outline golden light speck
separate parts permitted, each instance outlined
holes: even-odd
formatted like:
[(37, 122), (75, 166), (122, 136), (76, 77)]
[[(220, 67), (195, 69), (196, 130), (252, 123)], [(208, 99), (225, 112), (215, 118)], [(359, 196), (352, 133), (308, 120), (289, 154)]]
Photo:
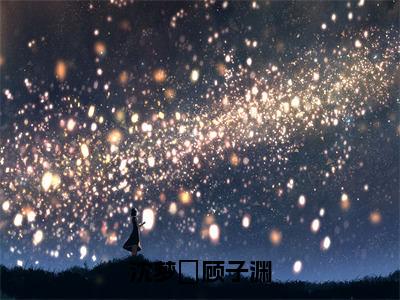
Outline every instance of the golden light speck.
[(218, 63), (216, 66), (217, 71), (218, 75), (223, 76), (224, 76), (227, 70), (226, 66), (222, 63)]
[(171, 215), (175, 215), (177, 211), (177, 206), (175, 202), (171, 202), (173, 203), (170, 203), (169, 208), (169, 210), (168, 210)]
[(148, 231), (152, 229), (154, 229), (153, 228), (155, 224), (155, 215), (154, 211), (150, 208), (147, 208), (143, 210), (142, 217), (142, 222), (145, 222), (143, 228)]
[(42, 188), (45, 190), (43, 191), (48, 191), (50, 189), (52, 182), (52, 173), (50, 172), (45, 172), (42, 178), (41, 182)]
[(164, 91), (164, 95), (167, 100), (171, 100), (175, 98), (176, 94), (175, 90), (172, 88), (168, 88)]
[(217, 243), (219, 241), (220, 235), (220, 230), (218, 225), (216, 224), (211, 224), (209, 228), (209, 236), (211, 240), (213, 243)]
[(117, 145), (121, 142), (122, 138), (122, 134), (119, 130), (115, 129), (108, 134), (107, 141), (112, 145)]
[(199, 70), (195, 69), (191, 71), (190, 79), (193, 83), (198, 81), (199, 77), (200, 77), (200, 73)]
[(10, 201), (7, 200), (2, 203), (2, 207), (3, 211), (7, 212), (9, 210), (10, 206)]
[(88, 144), (82, 143), (80, 149), (81, 147), (81, 152), (83, 157), (86, 158), (88, 157), (90, 153), (89, 154), (89, 149), (87, 145)]
[(15, 215), (13, 223), (16, 227), (18, 227), (22, 225), (23, 218), (22, 214), (19, 213)]
[(234, 153), (230, 156), (230, 161), (231, 165), (235, 167), (239, 165), (240, 160), (238, 156)]
[(183, 190), (179, 192), (178, 197), (181, 203), (187, 205), (191, 203), (192, 199), (191, 193), (188, 191)]
[(380, 223), (381, 223), (382, 219), (382, 217), (379, 211), (374, 211), (370, 213), (369, 219), (372, 224), (376, 225)]
[(167, 78), (167, 73), (164, 69), (158, 68), (160, 69), (156, 69), (153, 73), (153, 78), (155, 82), (159, 83), (163, 83)]
[(129, 77), (128, 73), (127, 71), (123, 71), (119, 74), (118, 79), (118, 81), (121, 86), (125, 86), (127, 84)]
[(42, 242), (43, 238), (44, 234), (43, 236), (43, 232), (42, 230), (38, 230), (34, 233), (32, 243), (36, 246), (40, 243)]
[(282, 238), (282, 234), (280, 230), (276, 229), (274, 229), (270, 231), (269, 237), (270, 241), (274, 246), (278, 246), (281, 242)]
[(59, 60), (56, 62), (55, 69), (55, 74), (56, 78), (60, 81), (64, 81), (66, 79), (67, 73), (68, 67), (67, 69), (67, 65), (63, 60)]
[(104, 42), (100, 41), (99, 41), (94, 44), (94, 49), (95, 53), (99, 56), (105, 56), (106, 54), (106, 46)]
[(340, 205), (343, 210), (346, 211), (350, 208), (350, 201), (348, 195), (345, 193), (344, 192), (341, 196), (341, 198)]

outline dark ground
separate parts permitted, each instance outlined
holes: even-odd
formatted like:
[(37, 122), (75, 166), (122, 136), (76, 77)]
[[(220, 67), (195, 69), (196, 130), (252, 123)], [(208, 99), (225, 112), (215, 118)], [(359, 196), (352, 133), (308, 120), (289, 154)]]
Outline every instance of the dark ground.
[(292, 282), (273, 282), (268, 284), (254, 283), (243, 277), (239, 283), (232, 283), (230, 278), (225, 276), (225, 283), (206, 283), (201, 281), (184, 284), (179, 282), (178, 274), (174, 273), (172, 278), (163, 282), (156, 282), (132, 281), (133, 264), (151, 263), (140, 255), (137, 258), (129, 258), (101, 264), (92, 269), (78, 268), (77, 267), (57, 273), (35, 269), (25, 269), (17, 267), (11, 269), (1, 266), (1, 298), (136, 298), (395, 298), (399, 298), (399, 285), (400, 271), (395, 272), (386, 277), (365, 278), (348, 282), (337, 282), (311, 283), (298, 281)]

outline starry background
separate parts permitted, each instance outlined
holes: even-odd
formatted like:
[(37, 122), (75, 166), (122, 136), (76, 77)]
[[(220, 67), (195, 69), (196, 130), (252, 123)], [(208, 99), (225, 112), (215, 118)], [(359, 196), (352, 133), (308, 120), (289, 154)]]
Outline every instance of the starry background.
[(211, 260), (272, 260), (274, 279), (339, 280), (374, 274), (386, 274), (399, 268), (399, 197), (398, 30), (399, 2), (285, 2), (281, 1), (227, 2), (137, 2), (115, 0), (100, 2), (1, 2), (0, 203), (1, 264), (58, 270), (85, 263), (90, 266), (129, 254), (121, 248), (130, 233), (129, 208), (136, 207), (146, 224), (141, 232), (143, 255), (151, 259), (170, 260), (188, 259)]

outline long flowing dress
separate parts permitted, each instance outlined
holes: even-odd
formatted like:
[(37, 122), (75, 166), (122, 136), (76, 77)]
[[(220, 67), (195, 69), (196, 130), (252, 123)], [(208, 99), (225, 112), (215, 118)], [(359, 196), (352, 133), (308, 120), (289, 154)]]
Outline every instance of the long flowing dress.
[(137, 223), (137, 219), (136, 217), (132, 217), (133, 230), (128, 239), (124, 244), (123, 247), (126, 250), (130, 252), (132, 251), (132, 248), (135, 244), (137, 247), (137, 251), (139, 251), (143, 248), (141, 248), (140, 239), (139, 228)]

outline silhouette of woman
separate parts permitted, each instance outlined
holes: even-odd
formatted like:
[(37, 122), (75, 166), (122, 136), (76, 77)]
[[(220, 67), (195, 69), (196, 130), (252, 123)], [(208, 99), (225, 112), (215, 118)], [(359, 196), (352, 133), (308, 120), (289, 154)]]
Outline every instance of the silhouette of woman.
[(128, 251), (131, 252), (132, 256), (136, 256), (137, 252), (142, 250), (141, 249), (139, 230), (139, 227), (143, 226), (146, 223), (144, 222), (140, 224), (137, 223), (137, 216), (138, 212), (136, 208), (132, 208), (131, 213), (133, 228), (132, 232), (130, 235), (128, 240), (124, 243), (123, 248)]

